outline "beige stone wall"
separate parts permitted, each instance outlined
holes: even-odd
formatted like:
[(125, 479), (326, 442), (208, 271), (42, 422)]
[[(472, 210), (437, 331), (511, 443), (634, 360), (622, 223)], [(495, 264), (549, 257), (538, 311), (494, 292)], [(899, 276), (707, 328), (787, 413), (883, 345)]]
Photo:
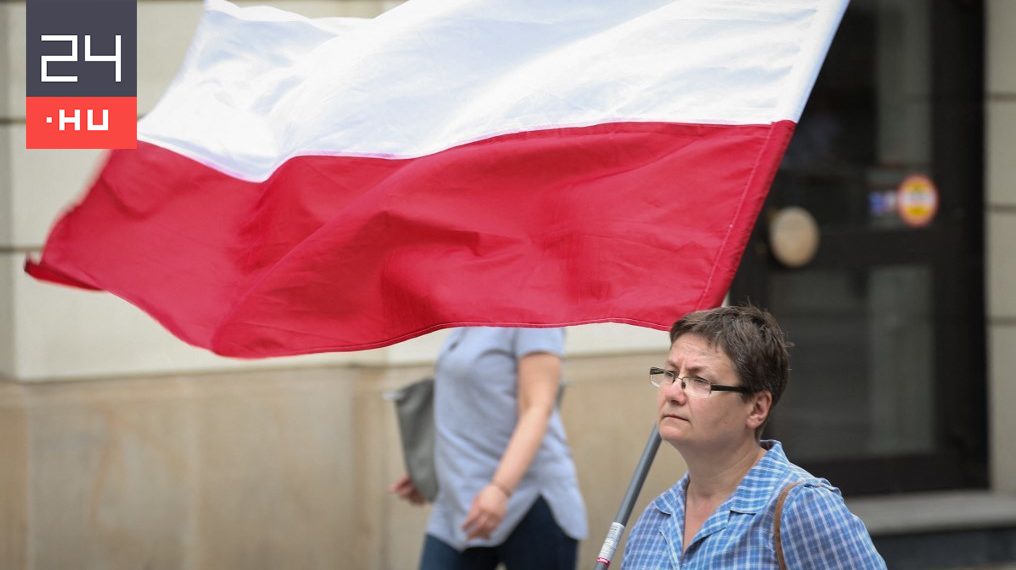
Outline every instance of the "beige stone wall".
[(0, 139), (0, 379), (14, 376), (14, 364), (13, 281), (10, 267), (14, 259), (13, 250), (13, 207), (10, 190), (12, 143), (9, 137), (11, 124), (15, 122), (11, 108), (12, 91), (8, 86), (12, 72), (12, 60), (17, 49), (14, 45), (10, 6), (0, 2)]
[[(427, 513), (388, 496), (386, 486), (403, 472), (393, 406), (382, 393), (427, 373), (430, 368), (364, 368), (332, 367), (195, 376), (173, 376), (57, 384), (0, 383), (0, 506), (0, 568), (109, 570), (142, 568), (157, 570), (319, 568), (408, 569), (416, 566)], [(660, 354), (570, 359), (565, 370), (571, 380), (561, 408), (588, 506), (592, 537), (581, 545), (581, 567), (591, 567), (652, 424), (654, 396), (642, 369), (661, 358)], [(663, 448), (637, 510), (680, 476), (684, 469), (673, 449)]]
[(986, 136), (986, 249), (988, 313), (989, 394), (991, 474), (992, 488), (1016, 494), (1016, 446), (1012, 442), (1012, 434), (1016, 432), (1016, 414), (1012, 413), (1016, 398), (1016, 354), (1016, 239), (1016, 34), (1016, 0), (989, 0), (988, 5)]
[(27, 439), (24, 411), (18, 404), (19, 399), (14, 385), (0, 382), (0, 457), (4, 458), (0, 466), (0, 568), (26, 568), (28, 482)]

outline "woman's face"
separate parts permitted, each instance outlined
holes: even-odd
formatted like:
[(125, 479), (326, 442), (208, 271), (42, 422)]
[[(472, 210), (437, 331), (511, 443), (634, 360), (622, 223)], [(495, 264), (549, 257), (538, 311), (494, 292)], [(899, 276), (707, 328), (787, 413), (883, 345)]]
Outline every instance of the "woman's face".
[[(750, 419), (754, 403), (754, 397), (747, 402), (738, 393), (714, 391), (706, 398), (688, 397), (679, 380), (670, 385), (658, 388), (658, 425), (661, 438), (680, 450), (712, 449), (718, 451), (742, 444), (746, 438), (754, 439), (754, 428)], [(683, 334), (672, 345), (665, 368), (674, 371), (679, 377), (686, 378), (696, 376), (715, 384), (734, 386), (742, 385), (728, 356), (718, 346), (711, 346), (705, 338), (695, 334)]]

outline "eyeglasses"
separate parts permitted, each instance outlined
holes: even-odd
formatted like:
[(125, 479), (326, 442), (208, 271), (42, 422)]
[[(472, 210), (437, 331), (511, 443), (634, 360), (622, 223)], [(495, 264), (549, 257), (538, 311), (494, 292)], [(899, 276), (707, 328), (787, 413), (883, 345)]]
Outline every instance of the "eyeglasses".
[(669, 386), (680, 380), (682, 390), (690, 397), (702, 399), (710, 396), (713, 391), (724, 392), (752, 393), (750, 389), (744, 386), (731, 386), (714, 384), (702, 378), (693, 376), (687, 377), (679, 377), (675, 372), (657, 367), (650, 367), (650, 381), (653, 386), (660, 388)]

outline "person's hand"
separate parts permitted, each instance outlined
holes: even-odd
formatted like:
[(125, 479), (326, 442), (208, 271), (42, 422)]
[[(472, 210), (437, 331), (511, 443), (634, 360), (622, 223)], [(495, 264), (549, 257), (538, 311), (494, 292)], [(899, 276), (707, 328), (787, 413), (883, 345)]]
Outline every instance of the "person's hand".
[(391, 485), (388, 490), (392, 493), (414, 505), (422, 505), (426, 503), (426, 499), (414, 485), (408, 474), (407, 474)]
[(488, 539), (492, 533), (502, 521), (506, 513), (508, 497), (505, 491), (492, 484), (488, 484), (475, 496), (470, 510), (462, 527), (467, 534), (467, 539), (478, 538)]

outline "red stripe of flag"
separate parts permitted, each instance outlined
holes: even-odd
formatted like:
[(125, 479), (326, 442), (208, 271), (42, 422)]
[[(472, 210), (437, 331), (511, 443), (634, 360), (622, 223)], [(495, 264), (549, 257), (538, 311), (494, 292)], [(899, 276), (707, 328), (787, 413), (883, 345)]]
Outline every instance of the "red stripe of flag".
[(795, 124), (783, 120), (773, 125), (734, 126), (627, 123), (537, 131), (501, 136), (414, 159), (307, 156), (290, 159), (263, 183), (241, 181), (157, 146), (141, 143), (136, 151), (115, 151), (87, 197), (56, 224), (39, 263), (29, 262), (27, 270), (40, 279), (111, 291), (145, 310), (183, 340), (228, 356), (258, 357), (382, 347), (441, 328), (463, 325), (558, 326), (597, 322), (622, 322), (663, 329), (684, 312), (720, 304)]

